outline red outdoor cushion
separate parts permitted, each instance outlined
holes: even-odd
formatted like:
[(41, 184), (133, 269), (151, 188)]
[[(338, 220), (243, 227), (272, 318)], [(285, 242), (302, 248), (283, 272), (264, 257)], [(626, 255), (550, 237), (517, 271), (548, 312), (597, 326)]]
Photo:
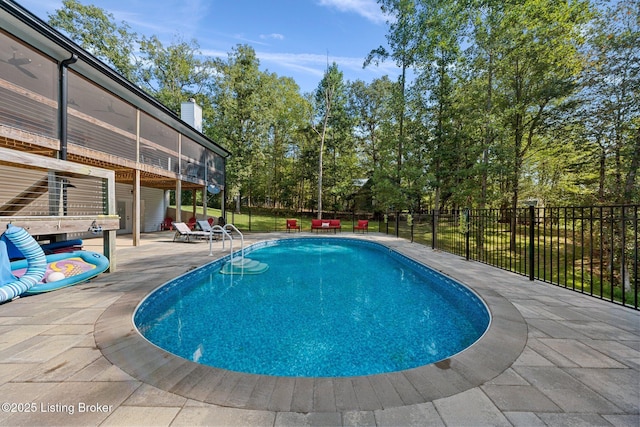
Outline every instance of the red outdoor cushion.
[(329, 220), (330, 227), (340, 227), (340, 220), (338, 219), (333, 219)]

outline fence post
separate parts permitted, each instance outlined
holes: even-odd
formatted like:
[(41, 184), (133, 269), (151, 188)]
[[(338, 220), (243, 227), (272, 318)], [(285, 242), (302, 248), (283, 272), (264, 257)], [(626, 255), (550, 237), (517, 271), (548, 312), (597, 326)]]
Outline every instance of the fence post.
[(399, 237), (399, 213), (400, 212), (396, 211), (395, 220), (395, 231), (396, 237)]
[(412, 244), (414, 241), (414, 232), (413, 217), (412, 213), (409, 213), (407, 216), (407, 224), (410, 228), (410, 232), (411, 242)]
[(411, 228), (411, 241), (413, 244), (414, 240), (414, 227), (412, 223)]
[(439, 211), (435, 208), (432, 212), (432, 249), (436, 250), (437, 232), (437, 212)]
[(535, 206), (529, 206), (529, 280), (534, 282), (535, 275), (534, 270), (534, 266), (535, 254), (534, 252), (535, 246), (534, 242), (535, 238), (535, 231), (534, 227), (535, 219)]
[(620, 265), (620, 282), (622, 294), (622, 304), (625, 305), (626, 301), (626, 262), (626, 245), (627, 247), (626, 238), (626, 206), (620, 206), (621, 214), (621, 232)]
[(470, 259), (470, 212), (469, 208), (466, 208), (464, 212), (465, 226), (465, 257), (468, 262)]

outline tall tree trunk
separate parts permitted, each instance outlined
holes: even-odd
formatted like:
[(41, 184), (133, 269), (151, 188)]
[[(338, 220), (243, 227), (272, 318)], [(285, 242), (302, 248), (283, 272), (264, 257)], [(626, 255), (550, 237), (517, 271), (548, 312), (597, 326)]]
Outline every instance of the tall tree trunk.
[(399, 120), (399, 135), (397, 153), (397, 176), (396, 178), (398, 187), (401, 188), (401, 177), (403, 154), (404, 125), (405, 105), (406, 76), (406, 60), (403, 60), (402, 63), (401, 86), (401, 108)]
[[(489, 52), (488, 62), (487, 83), (487, 100), (485, 108), (485, 135), (482, 147), (481, 189), (481, 197), (479, 207), (482, 210), (486, 208), (488, 187), (488, 174), (489, 152), (493, 139), (493, 131), (491, 121), (491, 115), (493, 103), (492, 94), (493, 96), (493, 53)], [(476, 242), (480, 250), (484, 250), (484, 221), (480, 221), (478, 227), (476, 238)]]
[(321, 140), (319, 156), (319, 162), (318, 185), (318, 206), (317, 219), (322, 219), (322, 215), (323, 207), (322, 203), (323, 181), (323, 158), (325, 141), (330, 109), (330, 101), (331, 97), (327, 95), (327, 105), (325, 115), (323, 119), (323, 126), (321, 134)]
[(488, 151), (493, 139), (493, 134), (491, 122), (492, 100), (493, 71), (492, 67), (493, 59), (492, 53), (489, 53), (489, 60), (487, 78), (487, 100), (485, 110), (485, 115), (486, 119), (485, 126), (485, 136), (482, 148), (482, 160), (481, 181), (481, 192), (480, 209), (484, 209), (487, 201), (488, 173), (487, 169), (489, 161), (489, 156)]
[(512, 180), (512, 196), (511, 207), (510, 230), (510, 251), (516, 251), (516, 239), (517, 217), (517, 209), (519, 198), (519, 179), (521, 171), (522, 161), (522, 145), (523, 133), (522, 116), (520, 113), (516, 113), (515, 123), (514, 160)]
[(322, 203), (322, 197), (323, 175), (323, 157), (324, 147), (325, 133), (323, 128), (321, 139), (319, 158), (318, 184), (318, 186), (317, 219), (322, 219), (322, 212), (323, 208)]

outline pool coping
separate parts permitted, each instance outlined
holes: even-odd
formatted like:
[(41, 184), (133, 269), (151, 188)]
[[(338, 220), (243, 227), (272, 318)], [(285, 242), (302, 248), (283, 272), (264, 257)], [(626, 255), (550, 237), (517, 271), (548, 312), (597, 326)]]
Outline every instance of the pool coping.
[[(304, 378), (300, 377), (281, 377), (242, 373), (201, 365), (174, 355), (152, 344), (139, 334), (133, 323), (133, 315), (137, 306), (153, 289), (134, 289), (121, 297), (102, 314), (95, 324), (94, 335), (96, 344), (106, 359), (136, 379), (163, 390), (194, 400), (221, 406), (245, 409), (303, 413), (318, 412), (368, 411), (429, 402), (463, 392), (492, 380), (511, 366), (523, 351), (527, 340), (527, 323), (514, 305), (498, 293), (485, 286), (476, 286), (454, 277), (445, 271), (435, 269), (472, 289), (485, 302), (491, 314), (490, 326), (481, 339), (467, 349), (443, 361), (402, 371), (365, 376)], [(400, 247), (381, 241), (375, 241), (421, 264), (429, 266), (428, 262), (417, 258)]]

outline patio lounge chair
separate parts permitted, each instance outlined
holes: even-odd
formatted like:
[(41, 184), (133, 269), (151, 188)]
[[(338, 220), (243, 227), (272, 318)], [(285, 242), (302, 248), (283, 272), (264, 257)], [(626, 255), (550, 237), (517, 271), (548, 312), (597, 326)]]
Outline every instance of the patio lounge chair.
[(179, 238), (183, 239), (187, 242), (191, 241), (191, 237), (198, 238), (198, 237), (205, 238), (209, 237), (209, 233), (204, 231), (192, 231), (186, 223), (182, 222), (173, 222), (172, 224), (174, 229), (176, 230), (173, 240), (174, 241)]
[(358, 222), (356, 226), (354, 226), (354, 231), (356, 230), (360, 230), (364, 234), (365, 230), (368, 234), (368, 220), (358, 220)]
[(198, 220), (197, 223), (201, 230), (202, 231), (207, 233), (207, 236), (209, 233), (213, 233), (213, 238), (217, 239), (222, 235), (222, 231), (218, 230), (213, 230), (212, 226), (209, 221), (205, 220)]
[(300, 225), (297, 224), (297, 220), (295, 219), (287, 219), (286, 222), (286, 228), (287, 232), (291, 232), (289, 231), (294, 230), (301, 231), (301, 229)]

